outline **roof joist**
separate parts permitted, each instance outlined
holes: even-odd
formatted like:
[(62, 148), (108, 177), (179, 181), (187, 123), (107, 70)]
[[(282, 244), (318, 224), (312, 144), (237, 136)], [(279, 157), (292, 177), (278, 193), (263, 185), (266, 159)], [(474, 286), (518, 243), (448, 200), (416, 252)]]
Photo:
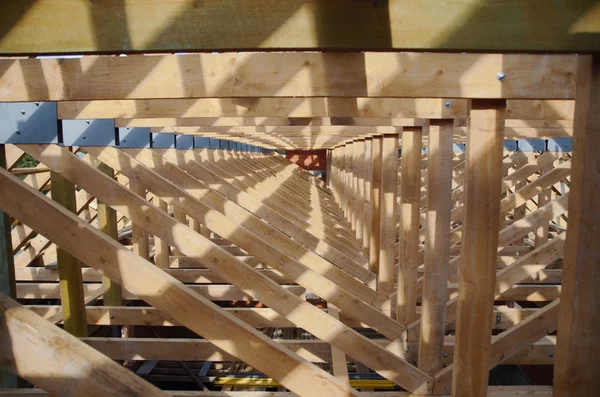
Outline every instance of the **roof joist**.
[(542, 0), (519, 1), (513, 0), (483, 4), (476, 0), (446, 3), (430, 0), (415, 2), (396, 0), (381, 2), (335, 0), (258, 2), (250, 0), (227, 0), (197, 3), (184, 0), (171, 0), (151, 8), (144, 2), (70, 0), (65, 4), (49, 0), (40, 0), (33, 2), (3, 1), (0, 10), (0, 24), (7, 33), (0, 41), (0, 54), (113, 52), (202, 51), (250, 49), (365, 50), (413, 49), (419, 50), (538, 51), (580, 52), (600, 50), (598, 38), (599, 15), (593, 2), (578, 0), (566, 2), (549, 2)]
[[(50, 101), (128, 99), (262, 97), (330, 97), (492, 98), (519, 99), (572, 99), (575, 94), (576, 67), (577, 55), (407, 53), (223, 53), (219, 54), (199, 54), (115, 57), (111, 56), (92, 56), (75, 59), (0, 59), (0, 101)], [(499, 72), (504, 73), (505, 79), (496, 79)]]

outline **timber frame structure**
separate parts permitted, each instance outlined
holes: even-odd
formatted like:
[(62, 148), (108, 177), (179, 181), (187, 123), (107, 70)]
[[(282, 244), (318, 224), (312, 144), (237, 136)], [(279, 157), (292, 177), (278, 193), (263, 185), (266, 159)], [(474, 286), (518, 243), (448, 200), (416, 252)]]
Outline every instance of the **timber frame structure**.
[[(231, 396), (235, 397), (332, 396), (406, 397), (418, 395), (572, 397), (600, 395), (600, 104), (600, 3), (592, 1), (548, 2), (542, 0), (487, 2), (300, 0), (143, 1), (11, 0), (0, 5), (0, 396)], [(279, 155), (284, 150), (326, 150), (325, 182)], [(26, 168), (18, 166), (26, 154), (40, 163)]]

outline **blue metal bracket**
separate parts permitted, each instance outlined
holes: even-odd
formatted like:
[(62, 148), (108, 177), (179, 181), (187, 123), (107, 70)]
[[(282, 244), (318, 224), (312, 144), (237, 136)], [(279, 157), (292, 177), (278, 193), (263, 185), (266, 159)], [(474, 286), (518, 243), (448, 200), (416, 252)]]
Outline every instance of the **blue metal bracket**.
[(219, 149), (220, 147), (220, 141), (219, 139), (209, 138), (210, 141), (209, 146), (210, 149)]
[(178, 149), (185, 150), (189, 150), (194, 148), (194, 137), (190, 135), (183, 135), (180, 134), (176, 135), (176, 148)]
[(0, 103), (0, 144), (10, 143), (14, 144), (23, 143), (25, 144), (59, 143), (59, 127), (57, 113), (57, 107), (55, 102), (15, 102), (13, 103)]
[(514, 140), (505, 140), (504, 143), (504, 150), (507, 151), (516, 151), (517, 149), (517, 142)]
[(572, 138), (549, 138), (547, 144), (547, 150), (551, 152), (568, 152), (572, 151)]
[(467, 146), (463, 143), (456, 143), (454, 144), (453, 145), (453, 152), (456, 153), (464, 153), (465, 151), (465, 146)]
[(124, 127), (118, 129), (119, 137), (119, 146), (125, 148), (150, 148), (150, 138), (151, 140), (150, 129), (147, 127)]
[(194, 147), (197, 148), (208, 148), (210, 145), (210, 138), (204, 137), (194, 137)]
[(516, 142), (518, 142), (518, 146), (517, 150), (521, 152), (540, 152), (546, 150), (546, 141), (542, 139), (521, 139)]
[(91, 120), (62, 120), (63, 145), (68, 146), (74, 146), (78, 147), (87, 146), (96, 146), (100, 147), (109, 146), (115, 146), (116, 133), (115, 128), (115, 123), (114, 119), (95, 119)]
[(152, 148), (170, 149), (175, 148), (175, 133), (152, 133)]

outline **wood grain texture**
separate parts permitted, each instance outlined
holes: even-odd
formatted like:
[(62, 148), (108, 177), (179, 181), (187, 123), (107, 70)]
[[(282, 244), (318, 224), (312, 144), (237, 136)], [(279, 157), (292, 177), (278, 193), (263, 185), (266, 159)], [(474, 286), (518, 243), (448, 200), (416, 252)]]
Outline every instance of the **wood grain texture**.
[(581, 0), (564, 3), (547, 3), (541, 0), (524, 3), (514, 0), (484, 5), (474, 0), (438, 4), (435, 0), (416, 2), (393, 0), (383, 3), (359, 2), (349, 4), (342, 0), (281, 0), (277, 1), (225, 0), (218, 3), (177, 0), (145, 2), (141, 0), (124, 2), (109, 0), (98, 3), (81, 0), (68, 0), (64, 6), (49, 0), (30, 3), (15, 0), (4, 2), (0, 11), (0, 24), (6, 26), (0, 39), (0, 54), (40, 53), (139, 52), (167, 52), (254, 49), (270, 50), (289, 49), (328, 50), (388, 50), (392, 49), (530, 51), (600, 51), (597, 37), (599, 21), (597, 10), (589, 3)]
[[(63, 101), (86, 100), (253, 97), (329, 97), (484, 98), (525, 99), (571, 99), (575, 97), (576, 56), (564, 55), (401, 53), (222, 53), (218, 54), (200, 54), (112, 57), (85, 57), (78, 59), (0, 59), (0, 101)], [(506, 74), (506, 79), (501, 82), (495, 78), (499, 70)]]
[(598, 186), (600, 186), (600, 138), (600, 56), (580, 56), (575, 115), (571, 185), (571, 194), (569, 200), (569, 230), (565, 244), (565, 258), (563, 272), (563, 290), (561, 296), (561, 307), (558, 320), (557, 361), (554, 372), (554, 393), (556, 397), (593, 395), (600, 393), (600, 380), (597, 369), (599, 364), (600, 348), (597, 337), (600, 333), (600, 271), (598, 264), (600, 253), (597, 244), (600, 233), (600, 222)]

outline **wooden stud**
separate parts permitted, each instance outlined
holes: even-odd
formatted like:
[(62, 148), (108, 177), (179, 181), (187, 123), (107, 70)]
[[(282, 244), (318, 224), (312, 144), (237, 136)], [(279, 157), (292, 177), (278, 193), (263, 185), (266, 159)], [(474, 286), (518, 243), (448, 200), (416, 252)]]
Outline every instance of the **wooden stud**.
[[(117, 215), (115, 210), (98, 200), (97, 207), (98, 228), (107, 235), (116, 240), (118, 232), (117, 227)], [(104, 290), (103, 297), (104, 306), (118, 306), (123, 305), (121, 289), (120, 285), (107, 277), (103, 277), (102, 282)], [(97, 168), (106, 175), (114, 179), (114, 170), (102, 162), (97, 162)]]
[(493, 307), (498, 239), (498, 235), (495, 231), (499, 229), (500, 207), (500, 189), (502, 178), (502, 161), (504, 138), (504, 111), (507, 103), (502, 100), (472, 100), (471, 119), (467, 139), (465, 209), (465, 230), (462, 241), (461, 261), (456, 329), (456, 343), (455, 366), (453, 377), (452, 394), (456, 397), (483, 397), (487, 394), (492, 322), (491, 314)]
[[(154, 251), (155, 249), (154, 261), (155, 265), (162, 269), (169, 269), (169, 261), (170, 249), (168, 244), (166, 241), (155, 236), (154, 239)], [(168, 207), (167, 203), (162, 200), (158, 199), (158, 207), (166, 213), (168, 211)]]
[(396, 309), (396, 318), (400, 323), (407, 324), (417, 319), (416, 311), (417, 299), (416, 283), (417, 279), (417, 269), (419, 265), (419, 244), (421, 180), (421, 161), (422, 127), (409, 127), (404, 129), (402, 136), (400, 216), (398, 259)]
[(365, 203), (364, 194), (365, 174), (364, 169), (365, 144), (365, 140), (363, 139), (355, 141), (355, 156), (354, 163), (356, 178), (355, 176), (356, 188), (356, 197), (354, 210), (355, 214), (355, 221), (356, 225), (355, 232), (356, 240), (362, 245), (363, 240), (364, 222), (365, 215), (364, 212)]
[(600, 345), (597, 338), (600, 333), (600, 272), (598, 265), (600, 258), (600, 250), (598, 246), (600, 220), (598, 186), (600, 186), (600, 171), (598, 167), (600, 159), (600, 56), (579, 56), (573, 147), (573, 167), (571, 179), (571, 196), (569, 200), (569, 218), (563, 270), (561, 305), (558, 323), (556, 364), (554, 370), (554, 397), (600, 395), (600, 378), (598, 374), (598, 366), (600, 355)]
[(363, 167), (364, 181), (363, 192), (364, 196), (363, 209), (364, 216), (363, 227), (363, 255), (368, 257), (370, 253), (370, 245), (371, 237), (370, 237), (372, 225), (372, 206), (373, 194), (372, 190), (373, 172), (373, 138), (368, 138), (365, 140), (364, 161)]
[(396, 210), (398, 155), (398, 135), (383, 135), (381, 150), (381, 156), (382, 160), (381, 165), (380, 224), (379, 267), (378, 282), (378, 291), (385, 296), (391, 296), (394, 291), (396, 256), (396, 227), (397, 223)]
[(450, 213), (452, 206), (451, 196), (453, 133), (453, 120), (431, 120), (429, 128), (428, 153), (427, 210), (427, 233), (425, 241), (424, 274), (418, 361), (419, 368), (428, 373), (434, 373), (442, 369), (443, 347), (445, 332), (445, 318), (447, 294), (447, 284), (449, 268), (450, 228)]
[[(82, 337), (87, 336), (87, 326), (85, 314), (84, 294), (81, 270), (81, 266), (78, 259), (66, 251), (57, 244), (57, 258), (60, 283), (60, 288), (61, 304), (63, 309), (65, 330), (75, 336)], [(74, 213), (76, 211), (75, 202), (75, 189), (74, 184), (57, 172), (51, 171), (51, 189), (52, 199), (69, 211)], [(71, 237), (77, 239), (77, 234)]]
[[(149, 258), (150, 249), (149, 242), (149, 234), (142, 228), (134, 223), (132, 225), (132, 238), (133, 252), (145, 259)], [(147, 193), (145, 188), (137, 182), (130, 179), (129, 186), (130, 190), (145, 199)]]
[(382, 166), (382, 136), (376, 136), (373, 138), (372, 151), (372, 196), (371, 209), (372, 221), (369, 235), (370, 239), (369, 270), (376, 274), (380, 273), (379, 272), (380, 244), (381, 212), (381, 200)]
[[(10, 216), (0, 210), (0, 297), (3, 294), (9, 297), (16, 298), (15, 273), (14, 259), (12, 246)], [(17, 377), (12, 373), (3, 368), (0, 368), (0, 388), (17, 388)], [(6, 145), (0, 144), (0, 168), (7, 169)], [(20, 154), (12, 158), (21, 158)]]

